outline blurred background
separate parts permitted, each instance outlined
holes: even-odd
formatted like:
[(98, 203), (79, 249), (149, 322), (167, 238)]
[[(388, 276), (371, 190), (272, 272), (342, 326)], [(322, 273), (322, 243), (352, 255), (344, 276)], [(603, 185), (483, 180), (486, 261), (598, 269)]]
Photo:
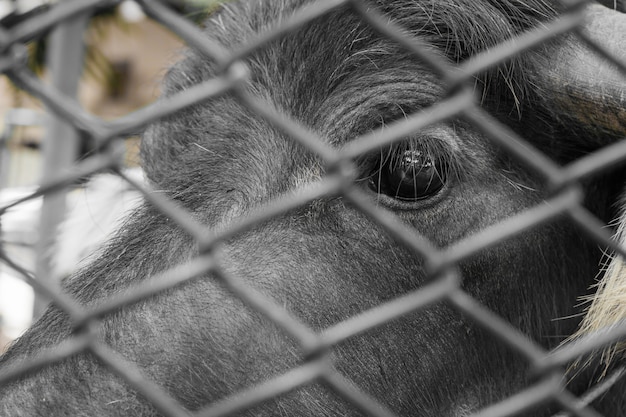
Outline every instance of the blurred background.
[[(145, 16), (140, 6), (132, 1), (127, 0), (97, 10), (89, 20), (83, 37), (82, 74), (78, 82), (77, 99), (88, 112), (104, 119), (113, 119), (127, 114), (152, 102), (158, 97), (160, 81), (170, 64), (175, 61), (183, 45), (176, 35)], [(115, 228), (126, 211), (136, 206), (141, 200), (139, 194), (116, 176), (101, 174), (72, 187), (67, 194), (54, 242), (49, 242), (44, 250), (50, 259), (44, 271), (50, 278), (59, 280), (71, 273), (89, 253), (96, 249)], [(44, 180), (45, 138), (50, 121), (43, 104), (11, 83), (7, 77), (0, 75), (0, 209), (13, 201), (33, 193)], [(25, 201), (10, 209), (0, 217), (0, 249), (24, 269), (35, 272), (42, 248), (38, 248), (40, 224), (42, 217), (42, 198)], [(9, 342), (20, 335), (43, 308), (35, 298), (32, 289), (14, 269), (0, 263), (0, 354)], [(10, 30), (31, 18), (46, 12), (62, 0), (0, 0), (0, 27)], [(44, 80), (50, 79), (48, 65), (52, 53), (48, 33), (27, 43), (30, 69)], [(219, 6), (220, 0), (167, 0), (162, 2), (198, 25)], [(142, 180), (141, 172), (138, 168), (138, 137), (132, 137), (123, 140), (122, 163), (136, 179)], [(78, 149), (73, 159), (78, 160), (87, 156), (93, 151), (87, 141), (79, 141)]]

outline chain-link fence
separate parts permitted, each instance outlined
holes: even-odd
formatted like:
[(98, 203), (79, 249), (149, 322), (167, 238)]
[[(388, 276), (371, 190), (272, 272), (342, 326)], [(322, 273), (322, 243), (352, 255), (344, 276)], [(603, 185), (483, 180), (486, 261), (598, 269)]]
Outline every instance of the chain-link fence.
[[(313, 382), (319, 382), (367, 416), (393, 416), (386, 406), (359, 390), (333, 366), (332, 351), (338, 344), (432, 304), (445, 301), (523, 357), (537, 377), (535, 384), (479, 412), (480, 416), (513, 415), (550, 400), (567, 412), (579, 416), (597, 416), (584, 398), (577, 398), (564, 387), (564, 367), (579, 357), (626, 336), (626, 326), (618, 325), (609, 330), (547, 351), (463, 291), (457, 264), (520, 233), (564, 216), (593, 240), (624, 255), (624, 251), (613, 243), (607, 226), (584, 208), (580, 181), (614, 167), (626, 158), (626, 146), (620, 142), (587, 155), (564, 167), (557, 165), (478, 106), (473, 90), (475, 76), (491, 67), (569, 31), (605, 59), (610, 59), (626, 74), (626, 67), (579, 29), (585, 17), (586, 1), (563, 1), (566, 10), (559, 17), (454, 66), (363, 1), (316, 1), (232, 53), (207, 39), (198, 28), (155, 0), (136, 1), (147, 15), (166, 26), (222, 69), (217, 77), (115, 121), (105, 122), (87, 113), (70, 97), (74, 94), (62, 85), (69, 72), (62, 67), (80, 59), (63, 43), (78, 38), (84, 24), (80, 17), (97, 8), (116, 4), (105, 0), (80, 0), (63, 2), (8, 29), (0, 29), (0, 70), (19, 86), (43, 101), (60, 124), (47, 141), (65, 140), (73, 135), (93, 138), (99, 151), (73, 168), (70, 173), (46, 172), (49, 181), (26, 199), (52, 194), (75, 182), (79, 178), (109, 169), (140, 191), (148, 202), (196, 241), (200, 255), (186, 264), (175, 266), (116, 296), (99, 303), (97, 307), (83, 307), (55, 283), (38, 276), (22, 268), (0, 250), (2, 262), (19, 272), (40, 296), (50, 300), (68, 315), (75, 331), (72, 336), (18, 366), (6, 367), (0, 371), (0, 386), (83, 352), (89, 352), (154, 406), (164, 416), (186, 416), (191, 414), (164, 389), (143, 377), (139, 367), (125, 360), (99, 338), (96, 324), (104, 316), (211, 272), (226, 288), (296, 341), (305, 359), (302, 364), (281, 375), (194, 412), (198, 416), (230, 416)], [(347, 7), (382, 35), (398, 43), (428, 65), (443, 81), (448, 90), (446, 98), (431, 107), (409, 116), (398, 128), (359, 137), (340, 150), (332, 149), (325, 141), (272, 107), (245, 87), (252, 71), (244, 65), (247, 57), (255, 51), (340, 7)], [(216, 246), (271, 219), (327, 196), (339, 196), (379, 225), (396, 241), (423, 259), (430, 282), (418, 289), (317, 332), (303, 324), (282, 307), (224, 270)], [(150, 192), (127, 176), (120, 166), (115, 144), (128, 134), (138, 131), (158, 119), (227, 93), (233, 94), (247, 108), (317, 156), (327, 173), (313, 185), (275, 200), (219, 231), (210, 230), (164, 194)], [(543, 202), (442, 250), (377, 206), (355, 184), (352, 160), (429, 125), (460, 116), (546, 181), (553, 193)], [(67, 32), (61, 35), (60, 74), (55, 86), (46, 85), (23, 66), (27, 55), (24, 42), (58, 25)], [(0, 214), (22, 203), (24, 199), (1, 209)], [(42, 239), (54, 234), (54, 230), (43, 231)], [(66, 153), (65, 145), (54, 145)]]

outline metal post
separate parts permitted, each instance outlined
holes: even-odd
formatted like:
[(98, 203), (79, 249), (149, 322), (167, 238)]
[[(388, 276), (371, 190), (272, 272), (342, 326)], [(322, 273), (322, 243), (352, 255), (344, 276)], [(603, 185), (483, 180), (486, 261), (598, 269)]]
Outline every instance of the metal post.
[[(88, 16), (82, 15), (65, 21), (58, 25), (50, 34), (47, 55), (47, 67), (51, 84), (57, 88), (61, 93), (70, 97), (76, 97), (78, 88), (78, 82), (82, 73), (84, 45), (83, 38)], [(42, 179), (40, 183), (45, 183), (72, 165), (76, 159), (79, 139), (78, 132), (68, 123), (58, 117), (50, 117), (42, 145), (43, 159)], [(51, 194), (46, 194), (43, 198), (39, 229), (40, 234), (36, 251), (36, 277), (41, 280), (54, 280), (60, 278), (52, 276), (51, 268), (52, 248), (59, 224), (64, 219), (66, 208), (66, 190)], [(49, 302), (36, 296), (33, 314), (34, 318), (39, 317)]]

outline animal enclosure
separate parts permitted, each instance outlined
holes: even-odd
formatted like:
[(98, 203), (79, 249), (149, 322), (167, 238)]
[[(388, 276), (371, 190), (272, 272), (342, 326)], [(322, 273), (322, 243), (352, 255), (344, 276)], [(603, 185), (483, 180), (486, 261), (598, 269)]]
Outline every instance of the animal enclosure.
[[(474, 267), (473, 259), (499, 260), (489, 250), (505, 247), (520, 235), (541, 239), (543, 230), (561, 230), (555, 222), (565, 222), (591, 249), (600, 247), (626, 256), (625, 251), (612, 240), (607, 218), (601, 219), (591, 211), (583, 185), (622, 168), (626, 157), (626, 142), (616, 139), (626, 134), (625, 99), (600, 101), (559, 115), (564, 125), (586, 122), (585, 117), (601, 127), (589, 134), (590, 146), (580, 146), (567, 161), (544, 153), (552, 144), (531, 142), (523, 135), (532, 131), (515, 123), (524, 105), (511, 109), (511, 124), (485, 109), (477, 85), (484, 75), (511, 70), (504, 80), (515, 80), (513, 63), (563, 37), (574, 39), (604, 65), (597, 73), (612, 77), (609, 86), (626, 86), (626, 53), (617, 56), (583, 26), (591, 14), (608, 13), (609, 8), (583, 1), (562, 0), (556, 17), (513, 34), (496, 45), (458, 57), (458, 63), (445, 58), (423, 39), (409, 33), (378, 4), (355, 0), (312, 1), (274, 20), (231, 50), (156, 0), (137, 0), (145, 13), (180, 36), (194, 52), (188, 60), (208, 60), (216, 71), (197, 80), (183, 64), (175, 70), (189, 79), (172, 81), (167, 96), (152, 105), (112, 121), (103, 121), (89, 114), (64, 93), (44, 83), (25, 68), (25, 42), (40, 33), (115, 2), (102, 0), (61, 1), (49, 10), (9, 29), (1, 28), (2, 70), (19, 87), (42, 100), (56, 119), (62, 121), (59, 140), (68, 129), (94, 141), (98, 151), (74, 166), (71, 174), (53, 175), (31, 196), (0, 210), (17, 209), (22, 202), (63, 189), (82, 177), (106, 171), (115, 173), (141, 192), (147, 203), (145, 215), (181, 230), (198, 254), (105, 296), (92, 305), (78, 300), (60, 284), (43, 280), (20, 267), (0, 249), (0, 260), (23, 275), (23, 279), (67, 317), (66, 334), (28, 360), (0, 365), (0, 390), (32, 375), (41, 374), (72, 357), (88, 354), (163, 416), (236, 416), (315, 383), (355, 413), (373, 416), (407, 415), (406, 407), (362, 389), (335, 360), (357, 338), (443, 305), (463, 320), (462, 327), (470, 336), (478, 332), (465, 321), (482, 329), (479, 337), (510, 351), (532, 382), (475, 409), (467, 398), (448, 415), (507, 416), (543, 409), (580, 416), (596, 416), (592, 402), (614, 387), (606, 382), (621, 376), (621, 368), (612, 369), (607, 378), (596, 378), (582, 393), (569, 390), (567, 368), (625, 337), (625, 323), (551, 347), (542, 346), (514, 323), (525, 323), (523, 318), (502, 317), (480, 301), (484, 293), (464, 276)], [(101, 322), (139, 304), (166, 300), (179, 287), (210, 279), (238, 300), (225, 302), (234, 316), (238, 307), (271, 322), (277, 332), (292, 341), (299, 360), (274, 376), (273, 366), (268, 379), (229, 393), (208, 404), (184, 404), (173, 393), (177, 387), (163, 386), (144, 374), (142, 359), (132, 360), (117, 352), (100, 333)], [(368, 129), (366, 125), (347, 143), (333, 142), (291, 115), (266, 96), (257, 79), (281, 75), (248, 60), (272, 44), (289, 49), (288, 39), (315, 22), (331, 26), (338, 11), (363, 25), (417, 63), (444, 86), (417, 109), (400, 108), (402, 114)], [(296, 223), (321, 216), (332, 209), (319, 207), (321, 200), (354, 210), (351, 214), (375, 223), (389, 239), (375, 249), (384, 252), (392, 243), (413, 257), (407, 261), (426, 276), (418, 286), (401, 284), (381, 296), (335, 321), (308, 324), (292, 311), (299, 307), (284, 305), (237, 275), (232, 259), (247, 259), (247, 253), (223, 253), (222, 247), (237, 239), (253, 240), (261, 253), (264, 245), (250, 237), (253, 230), (262, 230), (261, 236), (282, 235), (265, 224), (286, 217)], [(279, 185), (262, 204), (244, 213), (225, 211), (217, 227), (211, 227), (200, 214), (207, 191), (193, 187), (206, 174), (181, 155), (189, 182), (180, 180), (181, 186), (153, 192), (123, 173), (115, 149), (125, 136), (147, 128), (156, 147), (177, 138), (166, 136), (159, 122), (175, 124), (179, 129), (202, 130), (203, 126), (177, 126), (175, 116), (187, 112), (205, 117), (203, 105), (216, 102), (230, 96), (241, 106), (241, 124), (271, 137), (267, 126), (287, 137), (290, 144), (275, 146), (305, 149), (315, 168), (297, 170), (296, 188)], [(448, 175), (453, 176), (455, 160), (442, 161), (429, 153), (403, 147), (400, 161), (414, 177), (408, 182), (396, 176), (371, 175), (364, 180), (358, 173), (360, 164), (367, 164), (371, 154), (422, 131), (425, 136), (459, 135), (467, 130), (479, 132), (498, 153), (496, 160), (505, 159), (510, 172), (520, 168), (544, 188), (541, 198), (519, 211), (504, 209), (495, 222), (465, 235), (466, 228), (447, 245), (407, 225), (409, 213), (417, 203), (423, 211), (443, 198)], [(152, 173), (151, 183), (175, 184), (167, 171), (177, 157), (178, 146), (162, 160), (146, 150), (143, 157), (149, 166), (163, 164), (163, 179)], [(323, 62), (334, 45), (323, 45), (309, 54)], [(505, 183), (521, 193), (527, 186), (511, 173)], [(302, 241), (288, 238), (283, 249), (297, 251)], [(162, 240), (171, 239), (171, 252), (181, 250), (181, 242), (163, 233)], [(338, 301), (350, 305), (350, 281)], [(503, 304), (512, 303), (513, 291), (495, 297)], [(224, 179), (224, 196), (239, 192)], [(529, 265), (546, 254), (529, 250)], [(284, 253), (268, 250), (272, 266)], [(315, 95), (315, 84), (303, 83), (305, 94)], [(350, 242), (335, 257), (350, 257)], [(545, 85), (553, 87), (563, 81), (556, 74)], [(454, 119), (464, 121), (447, 130), (443, 123)], [(325, 271), (325, 265), (310, 263), (306, 268)], [(416, 187), (418, 175), (427, 175), (426, 184)], [(483, 151), (486, 145), (467, 154), (468, 160)], [(270, 164), (259, 157), (253, 162), (262, 167)], [(315, 248), (323, 252), (325, 240), (320, 238)], [(197, 152), (213, 152), (196, 142)], [(302, 226), (304, 239), (315, 232)], [(328, 99), (324, 107), (342, 106)], [(338, 86), (347, 76), (336, 73)], [(219, 321), (228, 322), (231, 318), (223, 312)], [(239, 168), (254, 170), (256, 165), (245, 166), (243, 161)], [(317, 294), (306, 294), (314, 305)], [(571, 104), (562, 96), (564, 111)], [(540, 300), (559, 298), (558, 292)], [(145, 362), (159, 362), (160, 358), (145, 358)], [(263, 177), (248, 182), (265, 183)], [(249, 361), (269, 361), (268, 356)], [(528, 305), (529, 317), (536, 307)], [(526, 100), (523, 92), (514, 99)], [(375, 54), (390, 54), (381, 48)]]

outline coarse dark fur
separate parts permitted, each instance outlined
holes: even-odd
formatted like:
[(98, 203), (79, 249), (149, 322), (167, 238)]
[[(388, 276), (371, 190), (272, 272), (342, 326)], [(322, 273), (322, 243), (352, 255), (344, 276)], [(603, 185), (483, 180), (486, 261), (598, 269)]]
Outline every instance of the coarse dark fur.
[[(227, 242), (219, 252), (224, 269), (264, 293), (317, 331), (426, 284), (422, 260), (399, 246), (380, 227), (339, 198), (326, 198), (271, 220)], [(427, 67), (392, 42), (380, 38), (350, 10), (342, 8), (259, 50), (246, 61), (252, 75), (251, 90), (338, 148), (358, 135), (400, 119), (443, 98), (444, 88)], [(192, 411), (284, 371), (301, 362), (301, 354), (288, 337), (207, 276), (109, 315), (101, 323), (101, 338)], [(324, 174), (319, 159), (229, 97), (209, 101), (152, 124), (143, 139), (143, 166), (153, 189), (174, 199), (205, 225), (216, 228)], [(437, 304), (338, 345), (333, 352), (337, 368), (355, 384), (401, 416), (462, 416), (502, 399), (530, 384), (527, 362), (446, 304)], [(445, 160), (448, 171), (443, 189), (429, 197), (412, 203), (376, 193), (371, 181), (380, 170), (379, 152), (359, 161), (360, 185), (378, 205), (397, 214), (407, 224), (442, 248), (544, 200), (545, 184), (527, 169), (512, 160), (466, 122), (457, 120), (418, 133), (401, 146), (422, 149)], [(566, 220), (532, 229), (462, 263), (463, 289), (546, 348), (554, 347), (576, 328), (576, 298), (584, 294), (596, 275), (599, 249)], [(476, 0), (380, 1), (380, 10), (455, 63), (556, 15), (551, 1)], [(80, 354), (0, 389), (0, 416), (99, 415), (155, 415), (153, 408), (90, 355)], [(170, 220), (148, 205), (135, 212), (99, 257), (65, 283), (67, 290), (85, 305), (93, 305), (165, 269), (196, 257), (198, 246)], [(547, 93), (534, 88), (532, 75), (559, 44), (558, 40), (500, 66), (476, 81), (484, 106), (558, 161), (565, 162), (588, 150), (582, 145), (585, 126), (562, 126), (549, 109)], [(251, 1), (228, 4), (207, 23), (206, 35), (234, 50), (297, 10), (306, 1)], [(253, 408), (245, 416), (357, 416), (357, 411), (322, 385), (313, 384)], [(53, 307), (1, 359), (0, 366), (15, 364), (68, 337), (73, 331), (65, 315)], [(214, 65), (192, 50), (167, 75), (166, 96), (215, 76)], [(603, 219), (613, 192), (605, 182), (589, 185), (590, 208)], [(608, 415), (622, 415), (626, 409), (622, 394), (608, 395), (595, 406)], [(556, 410), (550, 404), (527, 415), (545, 416)], [(571, 386), (576, 393), (584, 389), (584, 383)]]

